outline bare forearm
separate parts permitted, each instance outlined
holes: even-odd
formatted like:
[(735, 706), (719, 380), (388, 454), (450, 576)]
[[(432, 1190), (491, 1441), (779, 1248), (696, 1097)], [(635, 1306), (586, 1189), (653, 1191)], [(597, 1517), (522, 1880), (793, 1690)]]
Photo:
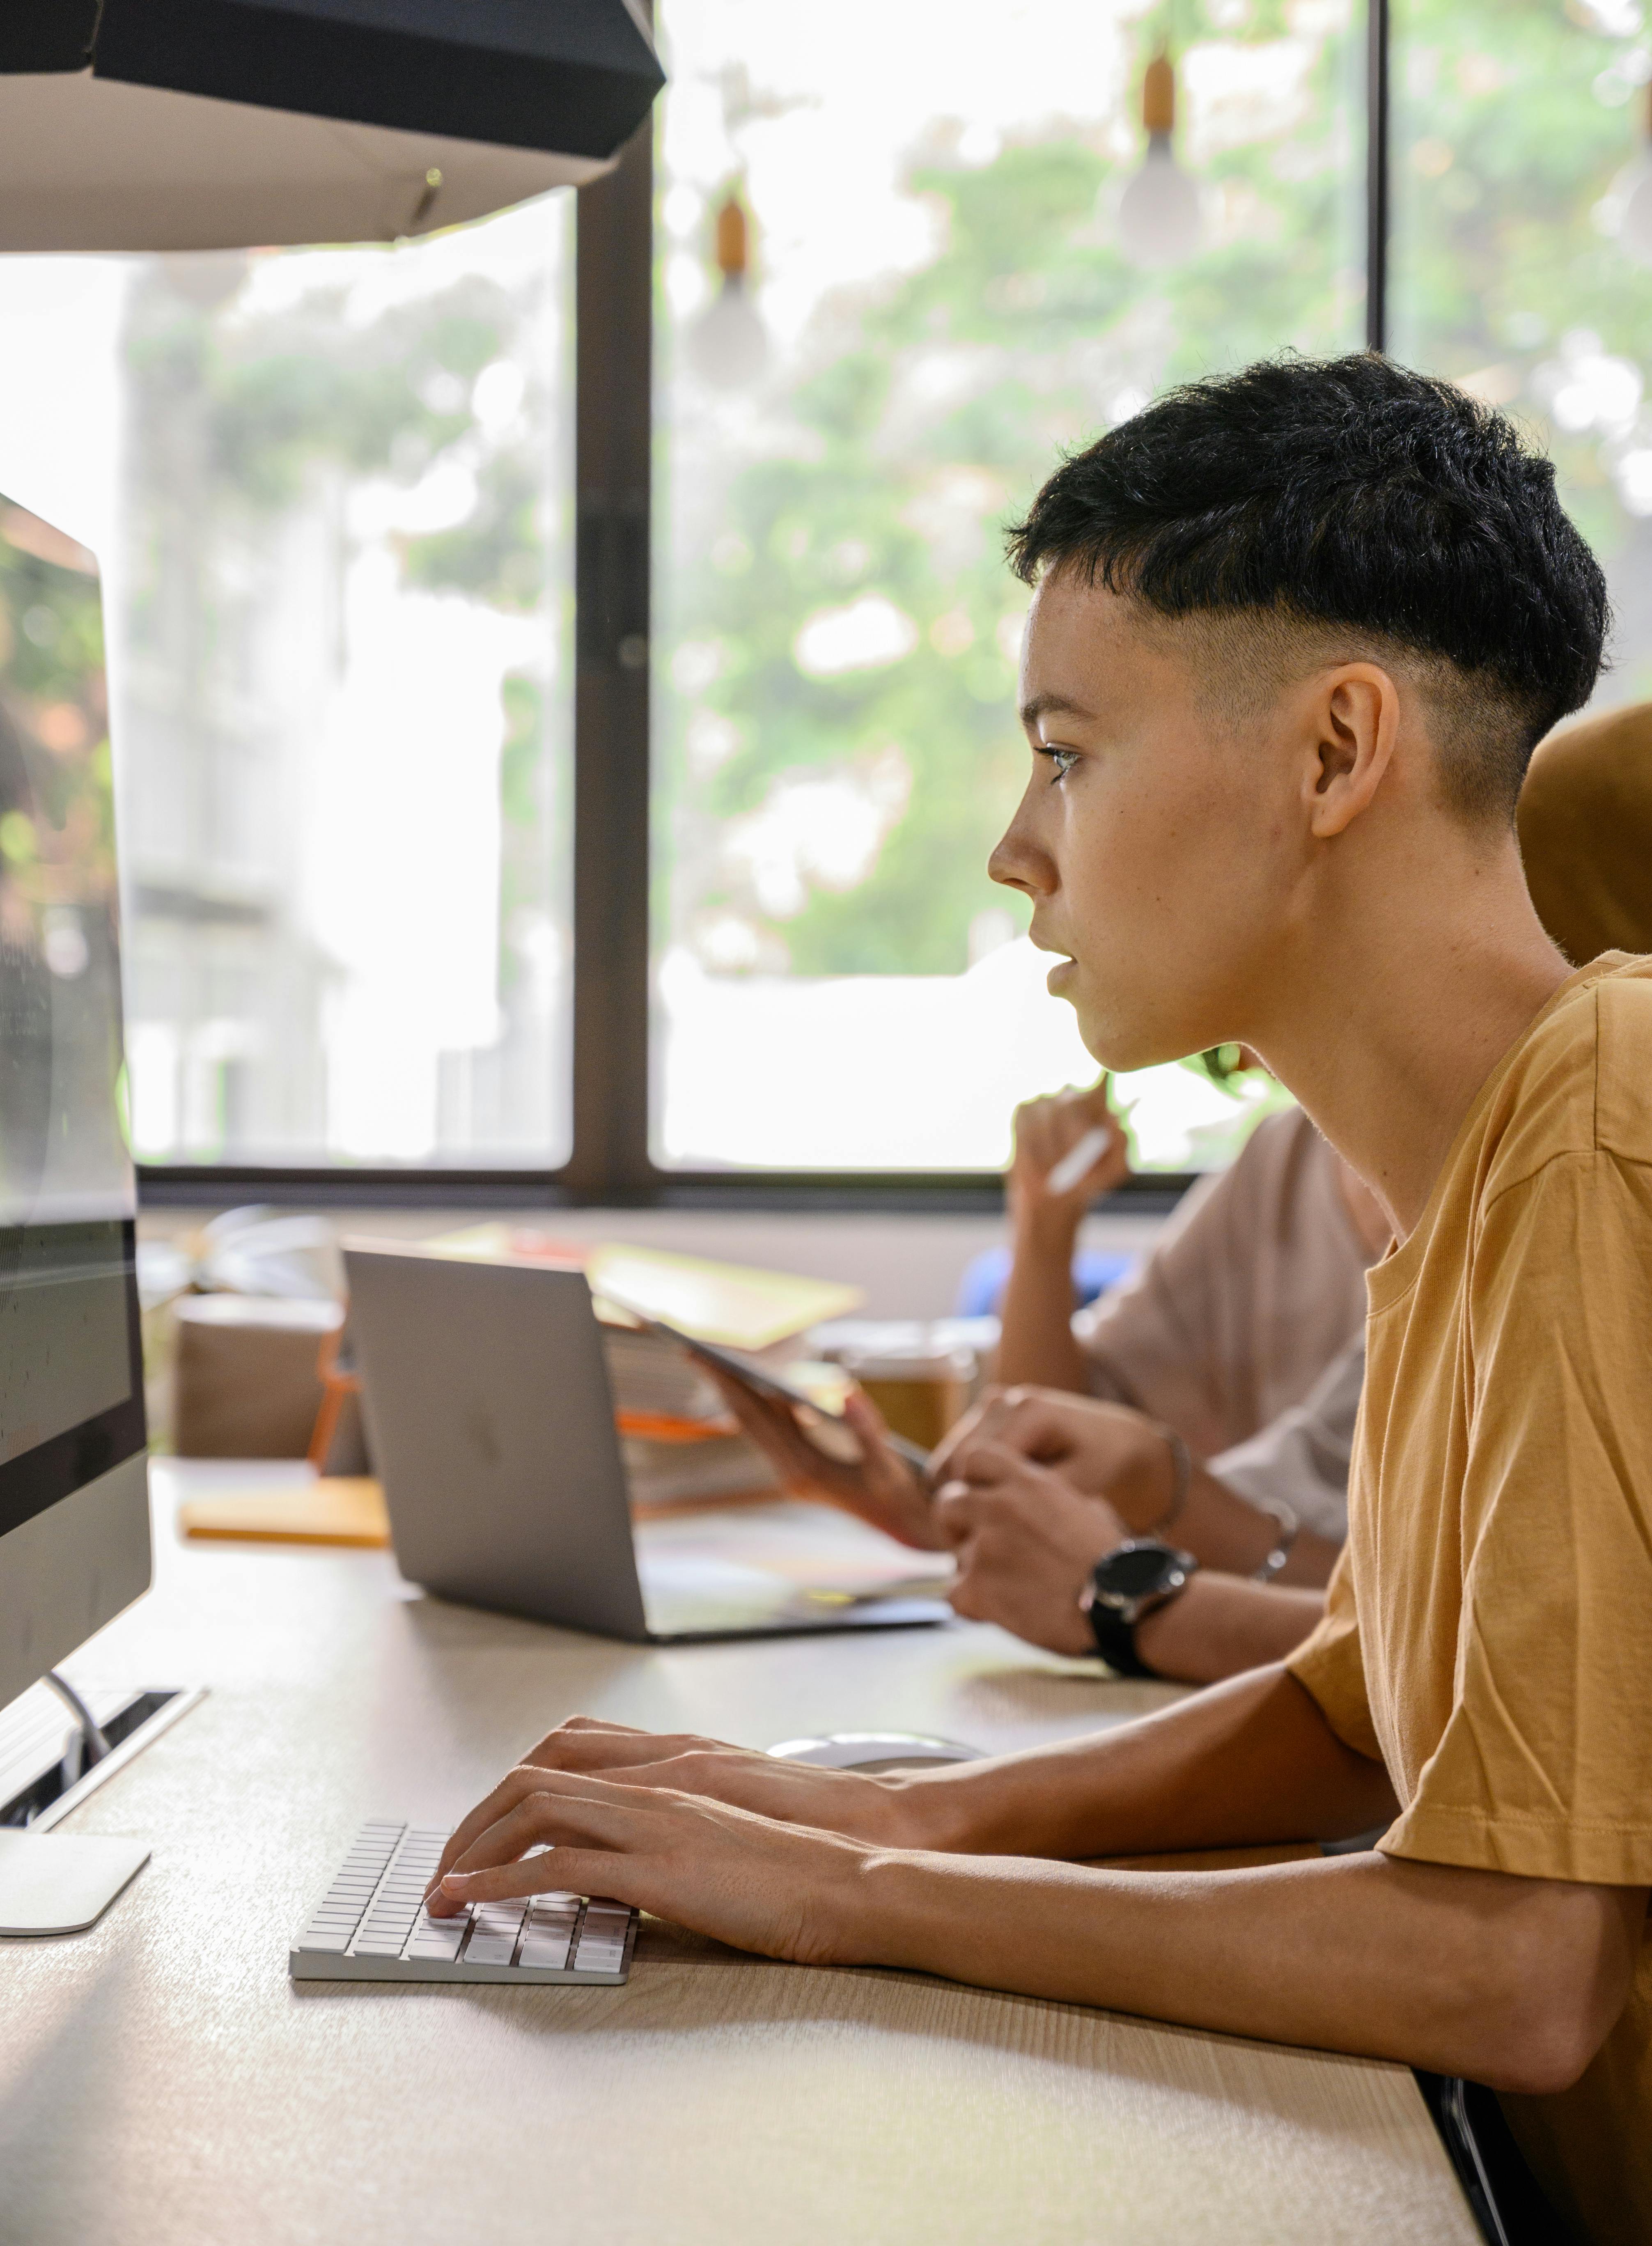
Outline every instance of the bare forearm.
[(1034, 1385), (1084, 1393), (1089, 1386), (1086, 1362), (1071, 1331), (1072, 1296), (1071, 1258), (1077, 1232), (1064, 1225), (1042, 1232), (1019, 1228), (1015, 1239), (1010, 1274), (1000, 1308), (1001, 1334), (995, 1369), (996, 1379), (1007, 1385)]
[[(842, 1962), (879, 1963), (1059, 2000), (1094, 2004), (1212, 2030), (1386, 2058), (1521, 2091), (1558, 2088), (1586, 2060), (1590, 2037), (1605, 2032), (1632, 1970), (1632, 1950), (1610, 1893), (1370, 1855), (1221, 1873), (1146, 1873), (931, 1855), (876, 1856), (866, 1865), (864, 1889), (835, 1945)], [(1556, 1949), (1573, 1951), (1586, 1994), (1569, 1998), (1549, 1958)]]
[(1181, 1595), (1139, 1624), (1134, 1638), (1141, 1658), (1159, 1677), (1196, 1684), (1209, 1684), (1285, 1659), (1314, 1630), (1324, 1611), (1321, 1591), (1260, 1583), (1247, 1578), (1217, 1573), (1200, 1573)]
[(993, 1855), (1041, 1855), (1065, 1859), (1341, 1837), (1368, 1830), (1393, 1814), (1394, 1799), (1382, 1766), (1345, 1747), (1329, 1729), (1311, 1697), (1281, 1668), (1260, 1669), (1149, 1717), (1085, 1739), (911, 1780), (892, 1790), (888, 1837), (899, 1845)]
[[(1202, 1466), (1194, 1466), (1190, 1475), (1186, 1500), (1173, 1528), (1173, 1541), (1190, 1549), (1207, 1566), (1248, 1576), (1268, 1559), (1281, 1538), (1280, 1521), (1217, 1479)], [(1286, 1563), (1275, 1581), (1288, 1586), (1317, 1589), (1328, 1582), (1340, 1548), (1329, 1540), (1304, 1528), (1295, 1536)]]
[[(740, 1947), (808, 1964), (879, 1964), (1227, 2031), (1390, 2057), (1542, 2095), (1574, 2081), (1622, 2009), (1642, 1946), (1649, 1893), (1357, 1855), (1244, 1871), (1181, 1872), (1036, 1861), (991, 1841), (975, 1857), (828, 1823), (827, 1800), (898, 1806), (901, 1793), (853, 1773), (815, 1772), (724, 1746), (581, 1724), (554, 1732), (466, 1819), (449, 1846), (428, 1905), (436, 1915), (557, 1887), (608, 1895)], [(1037, 1792), (1078, 1805), (1064, 1835), (1069, 1855), (1111, 1841), (1120, 1852), (1205, 1838), (1262, 1837), (1283, 1814), (1296, 1832), (1313, 1829), (1303, 1794), (1354, 1803), (1356, 1791), (1329, 1756), (1315, 1704), (1278, 1672), (1263, 1672), (1091, 1745), (976, 1768), (954, 1783), (1003, 1796), (1007, 1774), (1022, 1785), (1017, 1822), (1027, 1831)], [(582, 1750), (613, 1765), (612, 1777), (554, 1766)], [(744, 1802), (703, 1790), (720, 1772)], [(1261, 1797), (1261, 1814), (1241, 1814), (1245, 1793)], [(1053, 1822), (1036, 1837), (1050, 1855)]]

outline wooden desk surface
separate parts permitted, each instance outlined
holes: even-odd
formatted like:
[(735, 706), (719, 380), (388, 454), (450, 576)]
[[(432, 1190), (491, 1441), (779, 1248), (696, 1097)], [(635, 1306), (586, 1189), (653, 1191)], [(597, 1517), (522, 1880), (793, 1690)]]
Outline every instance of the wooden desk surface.
[(157, 1589), (78, 1664), (142, 1684), (207, 1683), (210, 1697), (94, 1796), (62, 1829), (145, 1836), (154, 1859), (97, 1928), (79, 1937), (0, 1946), (0, 2239), (35, 2246), (274, 2246), (460, 2242), (630, 2246), (993, 2242), (993, 2246), (1221, 2246), (1367, 2241), (1473, 2246), (1477, 2236), (1409, 2073), (1397, 2067), (1243, 2042), (894, 1973), (806, 1969), (744, 1959), (650, 1927), (623, 1991), (289, 1984), (287, 1943), (366, 1814), (452, 1817), (551, 1719), (576, 1709), (759, 1744), (808, 1730), (898, 1727), (939, 1731), (997, 1749), (1091, 1729), (1156, 1704), (1164, 1688), (1103, 1683), (984, 1627), (669, 1650), (628, 1649), (423, 1599), (381, 1554), (179, 1547), (170, 1528), (177, 1470), (157, 1471)]

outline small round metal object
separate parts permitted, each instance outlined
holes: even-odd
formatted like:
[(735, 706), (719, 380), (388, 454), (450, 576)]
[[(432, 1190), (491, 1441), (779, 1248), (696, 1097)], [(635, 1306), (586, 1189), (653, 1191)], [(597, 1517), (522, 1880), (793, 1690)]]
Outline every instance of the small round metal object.
[(983, 1751), (970, 1746), (930, 1736), (894, 1732), (858, 1732), (784, 1740), (766, 1751), (773, 1757), (823, 1767), (875, 1774), (982, 1759)]

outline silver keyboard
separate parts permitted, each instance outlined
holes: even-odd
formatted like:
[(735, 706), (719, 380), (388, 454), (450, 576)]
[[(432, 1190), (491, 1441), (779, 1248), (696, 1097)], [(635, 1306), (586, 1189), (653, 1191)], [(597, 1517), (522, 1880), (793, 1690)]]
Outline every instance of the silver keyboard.
[(451, 1834), (382, 1820), (364, 1825), (330, 1887), (289, 1952), (289, 1976), (295, 1979), (436, 1981), (521, 1984), (556, 1982), (620, 1986), (627, 1978), (639, 1916), (632, 1907), (607, 1899), (552, 1892), (509, 1902), (477, 1904), (452, 1917), (432, 1917), (423, 1909), (424, 1895)]

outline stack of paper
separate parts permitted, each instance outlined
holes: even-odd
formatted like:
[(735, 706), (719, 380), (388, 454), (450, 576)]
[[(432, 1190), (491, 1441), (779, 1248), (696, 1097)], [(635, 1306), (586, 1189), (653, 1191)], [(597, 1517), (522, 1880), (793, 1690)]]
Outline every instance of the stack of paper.
[(642, 1508), (775, 1492), (775, 1476), (765, 1457), (739, 1433), (715, 1385), (682, 1350), (663, 1337), (608, 1325), (602, 1335), (633, 1502)]
[(778, 1494), (777, 1476), (766, 1457), (742, 1434), (714, 1436), (690, 1442), (669, 1441), (622, 1434), (622, 1444), (634, 1507), (645, 1511), (657, 1508)]
[[(656, 1419), (683, 1424), (691, 1431), (709, 1421), (728, 1424), (723, 1398), (713, 1382), (683, 1350), (663, 1337), (639, 1331), (608, 1325), (602, 1335), (615, 1405), (623, 1428), (628, 1419)], [(656, 1432), (644, 1426), (635, 1432)]]

